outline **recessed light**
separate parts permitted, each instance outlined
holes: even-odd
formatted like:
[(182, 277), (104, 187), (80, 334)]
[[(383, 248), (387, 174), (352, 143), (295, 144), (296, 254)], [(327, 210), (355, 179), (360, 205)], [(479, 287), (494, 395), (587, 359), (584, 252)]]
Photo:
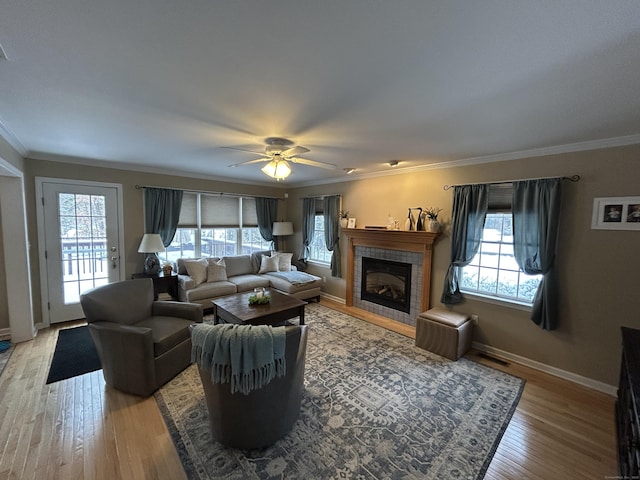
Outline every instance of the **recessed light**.
[(348, 174), (350, 174), (356, 170), (355, 168), (344, 168), (343, 170)]

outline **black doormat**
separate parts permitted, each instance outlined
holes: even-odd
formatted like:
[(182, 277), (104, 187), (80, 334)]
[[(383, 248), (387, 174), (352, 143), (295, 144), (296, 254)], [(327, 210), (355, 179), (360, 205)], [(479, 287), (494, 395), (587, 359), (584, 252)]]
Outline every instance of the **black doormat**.
[(46, 383), (48, 384), (101, 369), (101, 364), (87, 325), (75, 328), (65, 329), (59, 331), (58, 338)]

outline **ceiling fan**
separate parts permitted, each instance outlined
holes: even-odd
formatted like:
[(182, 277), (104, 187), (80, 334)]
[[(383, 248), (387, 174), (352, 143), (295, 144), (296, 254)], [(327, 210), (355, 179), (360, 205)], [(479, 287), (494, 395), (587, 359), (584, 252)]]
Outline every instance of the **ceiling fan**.
[(249, 152), (264, 157), (230, 165), (230, 167), (236, 167), (256, 163), (269, 162), (261, 170), (267, 175), (279, 181), (287, 177), (292, 171), (288, 162), (322, 168), (329, 169), (335, 169), (336, 165), (328, 163), (311, 160), (297, 157), (300, 155), (311, 151), (307, 148), (302, 146), (294, 146), (292, 141), (284, 138), (274, 137), (269, 137), (265, 139), (265, 145), (264, 152), (260, 152), (244, 149), (232, 147), (221, 147), (228, 149)]

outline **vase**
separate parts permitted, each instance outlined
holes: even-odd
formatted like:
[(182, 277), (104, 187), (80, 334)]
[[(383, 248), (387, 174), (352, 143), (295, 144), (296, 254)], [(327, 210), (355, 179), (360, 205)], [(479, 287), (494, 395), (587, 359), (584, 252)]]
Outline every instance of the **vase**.
[(435, 219), (430, 219), (426, 224), (426, 231), (433, 233), (437, 233), (438, 232), (440, 227), (439, 222)]
[(413, 230), (414, 222), (413, 224), (413, 219), (411, 213), (411, 209), (409, 209), (408, 214), (408, 216), (405, 222), (405, 230), (409, 231)]
[(348, 223), (348, 219), (346, 218), (340, 218), (340, 227), (344, 229), (345, 228), (347, 228)]
[(418, 231), (423, 231), (424, 229), (423, 216), (422, 208), (419, 208), (418, 211), (416, 226), (415, 230)]

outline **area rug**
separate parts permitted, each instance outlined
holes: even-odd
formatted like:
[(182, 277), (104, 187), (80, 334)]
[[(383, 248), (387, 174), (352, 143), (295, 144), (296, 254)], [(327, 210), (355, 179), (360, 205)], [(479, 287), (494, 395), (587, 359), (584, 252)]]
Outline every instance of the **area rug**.
[(93, 342), (90, 335), (88, 326), (83, 326), (67, 329), (63, 329), (59, 331), (56, 345), (51, 364), (46, 384), (48, 384), (101, 369), (101, 365)]
[(189, 479), (477, 479), (482, 478), (518, 403), (524, 384), (523, 380), (463, 358), (453, 362), (416, 347), (413, 340), (318, 304), (309, 304), (304, 318), (309, 326), (308, 350), (306, 360), (305, 389), (300, 416), (290, 433), (271, 447), (254, 451), (225, 448), (211, 439), (202, 385), (195, 366), (191, 366), (159, 390), (155, 396)]

